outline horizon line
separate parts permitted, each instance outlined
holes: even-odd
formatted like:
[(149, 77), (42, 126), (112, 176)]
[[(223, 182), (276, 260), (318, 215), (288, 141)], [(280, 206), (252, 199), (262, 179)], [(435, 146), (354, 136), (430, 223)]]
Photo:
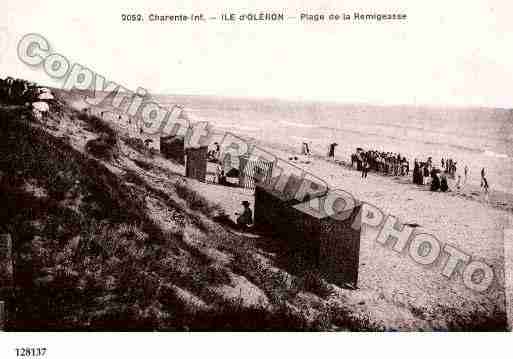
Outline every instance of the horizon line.
[[(362, 101), (352, 101), (321, 99), (314, 99), (297, 96), (290, 97), (284, 96), (268, 96), (260, 95), (244, 96), (230, 95), (211, 93), (168, 93), (164, 91), (159, 93), (149, 93), (151, 97), (158, 96), (178, 96), (205, 97), (239, 100), (262, 100), (289, 102), (296, 102), (318, 104), (340, 105), (351, 106), (359, 105), (379, 107), (394, 107), (399, 106), (404, 107), (445, 108), (447, 107), (455, 109), (483, 109), (502, 110), (509, 111), (513, 110), (513, 103), (510, 108), (502, 105), (491, 106), (493, 105), (473, 104), (439, 103), (419, 103), (415, 104), (411, 103), (382, 103)], [(54, 85), (49, 85), (33, 80), (28, 80), (24, 80), (35, 83), (41, 86), (53, 88), (63, 91), (72, 92), (72, 90), (65, 90)], [(5, 78), (10, 77), (17, 78), (7, 74)], [(94, 91), (92, 89), (79, 91)], [(129, 92), (135, 93), (135, 90), (129, 90)], [(128, 86), (119, 85), (126, 88)], [(98, 91), (102, 93), (107, 91)]]

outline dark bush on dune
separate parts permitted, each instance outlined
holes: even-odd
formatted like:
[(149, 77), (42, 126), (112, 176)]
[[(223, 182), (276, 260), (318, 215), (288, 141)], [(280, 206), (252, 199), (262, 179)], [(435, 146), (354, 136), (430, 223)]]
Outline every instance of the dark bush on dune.
[(312, 271), (308, 271), (296, 279), (297, 283), (296, 284), (305, 291), (307, 291), (315, 294), (322, 298), (326, 298), (332, 293), (332, 289), (330, 287), (327, 283), (318, 272)]
[(191, 189), (185, 185), (179, 183), (175, 183), (175, 190), (178, 196), (187, 202), (190, 208), (195, 211), (199, 211), (204, 214), (210, 217), (216, 216), (220, 214), (224, 213), (219, 205), (213, 203), (206, 199), (206, 198), (196, 191)]
[(121, 140), (125, 143), (125, 144), (140, 153), (148, 157), (153, 157), (154, 153), (154, 151), (145, 146), (144, 141), (140, 138), (126, 137)]
[(93, 132), (100, 134), (104, 133), (110, 138), (116, 138), (117, 134), (115, 130), (106, 122), (100, 118), (94, 115), (90, 115), (84, 112), (78, 112), (76, 115), (78, 119), (86, 123), (87, 123), (88, 129)]
[(117, 142), (115, 138), (110, 137), (104, 133), (102, 133), (99, 138), (91, 140), (86, 143), (86, 151), (96, 157), (105, 160), (112, 160), (118, 156), (117, 149)]
[(89, 130), (99, 134), (98, 138), (91, 140), (86, 143), (86, 151), (97, 158), (105, 160), (111, 160), (118, 157), (118, 140), (116, 131), (107, 123), (98, 117), (96, 116), (81, 112), (77, 114), (78, 119), (84, 121), (87, 125)]
[(155, 166), (152, 164), (148, 162), (135, 159), (134, 162), (136, 165), (147, 171), (151, 171), (151, 170), (155, 169)]

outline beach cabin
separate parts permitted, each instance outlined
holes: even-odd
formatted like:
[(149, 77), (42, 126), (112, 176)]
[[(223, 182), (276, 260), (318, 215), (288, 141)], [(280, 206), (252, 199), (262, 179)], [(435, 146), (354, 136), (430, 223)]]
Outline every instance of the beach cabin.
[[(313, 211), (306, 213), (294, 207), (299, 204), (308, 202), (294, 199), (294, 194), (301, 183), (299, 179), (291, 176), (283, 191), (276, 191), (268, 186), (257, 184), (255, 190), (255, 202), (254, 217), (255, 225), (261, 228), (272, 231), (276, 236), (276, 240), (283, 241), (288, 252), (286, 256), (290, 270), (297, 273), (312, 269), (316, 270), (328, 281), (340, 286), (349, 285), (355, 289), (357, 285), (359, 261), (360, 239), (360, 226), (351, 226), (359, 220), (358, 216), (361, 206), (360, 202), (346, 213), (340, 212), (347, 219), (341, 220), (330, 217), (324, 213)], [(325, 191), (322, 185), (318, 185), (320, 189), (318, 193), (312, 195), (309, 199), (318, 198), (322, 202)]]
[(252, 159), (248, 156), (239, 156), (239, 187), (254, 189), (257, 183), (261, 183), (270, 181), (272, 173), (273, 165), (273, 161), (268, 161), (261, 159)]
[(182, 165), (185, 165), (185, 173), (186, 177), (199, 180), (200, 181), (205, 182), (206, 178), (207, 168), (208, 146), (196, 147), (187, 147), (185, 143), (185, 136), (169, 136), (160, 138), (160, 150), (163, 156), (172, 160)]
[(185, 148), (185, 155), (186, 157), (185, 162), (186, 170), (185, 168), (186, 177), (198, 180), (204, 182), (206, 181), (208, 150), (207, 145), (202, 147), (194, 148)]
[(185, 140), (184, 136), (169, 136), (165, 137), (160, 137), (160, 151), (162, 155), (166, 158), (170, 159), (182, 165), (185, 165)]

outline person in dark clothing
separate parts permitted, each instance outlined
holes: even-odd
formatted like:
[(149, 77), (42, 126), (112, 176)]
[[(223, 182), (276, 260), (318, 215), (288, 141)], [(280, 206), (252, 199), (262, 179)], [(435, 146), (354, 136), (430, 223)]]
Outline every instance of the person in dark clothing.
[(485, 175), (485, 170), (486, 169), (482, 168), (481, 173), (481, 188), (484, 190), (486, 198), (487, 200), (489, 188), (488, 182)]
[(441, 176), (440, 185), (440, 189), (442, 192), (446, 192), (449, 189), (446, 175), (445, 174)]
[(335, 148), (338, 144), (336, 143), (332, 143), (329, 145), (328, 158), (333, 158), (334, 160), (335, 152)]
[(367, 176), (370, 166), (369, 162), (364, 158), (362, 165), (362, 173), (361, 177), (363, 178), (367, 178)]
[(486, 178), (483, 178), (483, 188), (485, 192), (488, 192), (489, 186)]
[(433, 191), (438, 191), (440, 188), (440, 180), (437, 174), (435, 174), (432, 178), (432, 180), (430, 190)]
[(423, 167), (423, 175), (424, 177), (428, 177), (430, 173), (429, 172), (428, 164), (426, 162)]
[(422, 177), (421, 168), (417, 160), (414, 161), (413, 178), (413, 183), (418, 185), (422, 185), (423, 183)]
[(237, 216), (238, 214), (237, 220), (237, 224), (242, 228), (246, 228), (253, 223), (252, 220), (252, 212), (250, 208), (250, 203), (247, 201), (242, 201), (242, 206), (243, 204), (244, 209), (242, 214), (236, 213)]

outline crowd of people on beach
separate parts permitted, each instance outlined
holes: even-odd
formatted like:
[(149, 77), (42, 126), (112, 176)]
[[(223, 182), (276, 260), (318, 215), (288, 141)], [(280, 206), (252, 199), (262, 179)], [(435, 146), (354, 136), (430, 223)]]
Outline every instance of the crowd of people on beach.
[(413, 183), (419, 185), (429, 184), (431, 191), (439, 191), (445, 192), (449, 190), (448, 182), (447, 178), (447, 174), (439, 169), (433, 165), (432, 158), (430, 157), (424, 162), (420, 162), (416, 159), (414, 160), (413, 179)]
[(351, 155), (351, 166), (354, 167), (356, 163), (357, 170), (362, 171), (362, 178), (366, 178), (369, 170), (371, 170), (385, 175), (404, 176), (408, 175), (410, 170), (409, 166), (409, 162), (405, 157), (398, 153), (388, 152), (373, 150), (368, 150), (366, 151), (359, 147), (356, 152)]
[[(434, 164), (432, 157), (428, 157), (426, 161), (420, 161), (414, 158), (412, 178), (414, 184), (421, 185), (429, 185), (430, 190), (436, 192), (436, 191), (447, 192), (451, 190), (449, 186), (449, 179), (454, 180), (454, 189), (458, 191), (462, 189), (470, 179), (470, 173), (467, 165), (464, 166), (463, 175), (457, 171), (457, 166), (458, 162), (451, 158), (441, 158), (439, 167)], [(351, 167), (356, 167), (357, 171), (361, 171), (361, 177), (366, 179), (369, 170), (386, 175), (399, 176), (408, 176), (410, 173), (410, 164), (407, 158), (398, 153), (372, 150), (366, 150), (358, 148), (351, 156)], [(487, 197), (489, 187), (484, 168), (481, 169), (481, 188)]]
[(457, 162), (450, 158), (446, 158), (445, 160), (442, 156), (441, 161), (441, 167), (444, 171), (446, 173), (453, 175), (456, 173), (457, 169)]
[[(441, 159), (442, 168), (438, 168), (433, 165), (432, 157), (429, 157), (425, 162), (421, 162), (416, 159), (414, 160), (413, 183), (419, 185), (429, 184), (431, 191), (441, 191), (443, 192), (450, 191), (448, 184), (448, 177), (449, 177), (455, 180), (454, 189), (458, 191), (462, 189), (470, 179), (470, 173), (467, 165), (464, 166), (463, 179), (461, 173), (457, 171), (457, 162), (452, 159)], [(489, 188), (488, 181), (486, 177), (485, 168), (481, 168), (481, 187), (487, 199)]]

